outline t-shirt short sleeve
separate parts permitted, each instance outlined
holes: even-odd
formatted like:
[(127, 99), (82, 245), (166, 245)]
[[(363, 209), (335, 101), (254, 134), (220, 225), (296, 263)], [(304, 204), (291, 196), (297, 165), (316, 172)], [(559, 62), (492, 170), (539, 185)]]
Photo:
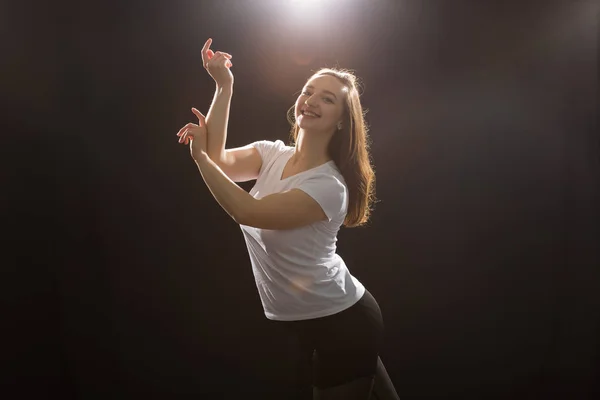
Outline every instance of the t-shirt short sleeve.
[(280, 140), (272, 141), (266, 140), (262, 140), (251, 143), (252, 146), (257, 149), (262, 159), (261, 174), (264, 169), (275, 156), (285, 148), (285, 144)]
[(305, 192), (318, 202), (326, 215), (329, 221), (346, 212), (347, 208), (348, 196), (347, 190), (345, 185), (339, 178), (332, 174), (320, 173), (304, 180), (297, 188)]

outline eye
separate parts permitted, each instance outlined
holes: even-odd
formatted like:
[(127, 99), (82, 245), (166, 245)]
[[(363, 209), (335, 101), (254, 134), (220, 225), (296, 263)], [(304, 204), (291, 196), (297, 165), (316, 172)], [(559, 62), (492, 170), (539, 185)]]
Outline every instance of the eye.
[[(331, 104), (334, 103), (333, 99), (326, 97), (325, 97), (322, 99), (326, 102)], [(302, 90), (301, 95), (309, 96), (313, 95), (308, 91), (303, 91)]]

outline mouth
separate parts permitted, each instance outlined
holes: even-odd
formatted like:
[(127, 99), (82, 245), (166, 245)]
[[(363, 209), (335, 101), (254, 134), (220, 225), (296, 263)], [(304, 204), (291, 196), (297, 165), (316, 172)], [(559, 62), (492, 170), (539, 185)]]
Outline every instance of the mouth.
[(301, 115), (306, 116), (304, 117), (314, 118), (318, 118), (321, 116), (311, 111), (309, 111), (304, 109), (302, 110), (301, 111)]

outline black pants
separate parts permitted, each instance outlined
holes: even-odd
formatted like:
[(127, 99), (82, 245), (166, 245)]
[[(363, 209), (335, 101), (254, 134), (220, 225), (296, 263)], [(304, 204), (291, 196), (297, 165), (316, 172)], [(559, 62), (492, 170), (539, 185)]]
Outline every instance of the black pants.
[(298, 345), (297, 384), (306, 388), (312, 386), (323, 389), (341, 385), (365, 377), (374, 377), (385, 372), (385, 377), (378, 377), (391, 384), (379, 357), (384, 335), (384, 326), (381, 311), (377, 302), (370, 292), (366, 291), (362, 298), (354, 305), (343, 311), (326, 317), (297, 321), (272, 321), (284, 328), (294, 336)]

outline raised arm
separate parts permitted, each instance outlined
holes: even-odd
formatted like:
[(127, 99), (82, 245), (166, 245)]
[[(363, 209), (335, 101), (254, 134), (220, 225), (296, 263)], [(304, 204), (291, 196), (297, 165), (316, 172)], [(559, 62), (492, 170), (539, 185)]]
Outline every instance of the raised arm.
[(207, 116), (207, 128), (210, 133), (208, 136), (208, 154), (211, 159), (217, 163), (224, 162), (230, 106), (233, 89), (233, 85), (229, 86), (221, 87), (217, 85), (212, 103)]
[(208, 39), (202, 50), (203, 65), (214, 80), (216, 84), (214, 97), (206, 118), (207, 130), (207, 153), (210, 159), (218, 165), (229, 178), (236, 182), (241, 182), (256, 179), (260, 170), (262, 161), (256, 149), (251, 146), (247, 146), (226, 150), (226, 144), (230, 107), (233, 91), (234, 78), (230, 68), (232, 66), (230, 54), (218, 51), (214, 53), (210, 48), (213, 39)]
[(203, 66), (214, 80), (216, 85), (214, 97), (206, 118), (207, 129), (209, 133), (207, 140), (207, 153), (212, 160), (218, 164), (225, 160), (225, 148), (231, 100), (233, 92), (233, 75), (229, 67), (231, 66), (231, 55), (223, 52), (214, 52), (209, 48), (213, 40), (209, 38), (204, 45), (202, 51)]

